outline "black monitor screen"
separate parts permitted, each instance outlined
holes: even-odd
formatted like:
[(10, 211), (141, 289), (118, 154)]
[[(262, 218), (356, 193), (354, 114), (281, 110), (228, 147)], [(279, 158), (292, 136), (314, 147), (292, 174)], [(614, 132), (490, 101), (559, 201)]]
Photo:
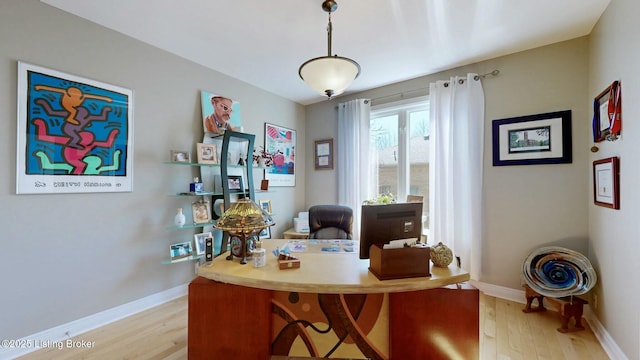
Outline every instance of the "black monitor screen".
[(380, 246), (393, 240), (409, 238), (415, 238), (420, 239), (421, 234), (422, 214), (423, 202), (413, 202), (411, 203), (383, 204), (369, 205), (362, 205), (360, 243), (360, 252), (359, 254), (361, 259), (368, 259), (370, 246), (375, 244)]

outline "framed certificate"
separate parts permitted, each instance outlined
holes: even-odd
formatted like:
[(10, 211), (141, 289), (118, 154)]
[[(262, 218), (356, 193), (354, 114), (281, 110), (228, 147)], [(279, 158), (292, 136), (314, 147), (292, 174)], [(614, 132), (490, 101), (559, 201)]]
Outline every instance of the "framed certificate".
[(619, 198), (619, 160), (616, 156), (604, 159), (593, 161), (594, 200), (594, 204), (615, 209), (620, 209)]
[(329, 169), (333, 169), (333, 139), (315, 140), (314, 150), (315, 160), (315, 169), (318, 170)]

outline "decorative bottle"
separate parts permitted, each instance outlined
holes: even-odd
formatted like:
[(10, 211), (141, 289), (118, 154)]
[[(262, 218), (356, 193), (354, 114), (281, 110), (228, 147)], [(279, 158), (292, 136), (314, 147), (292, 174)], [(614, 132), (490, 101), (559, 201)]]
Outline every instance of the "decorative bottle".
[(182, 208), (178, 208), (178, 211), (176, 215), (175, 214), (174, 222), (176, 226), (183, 226), (186, 222), (185, 216), (182, 211)]

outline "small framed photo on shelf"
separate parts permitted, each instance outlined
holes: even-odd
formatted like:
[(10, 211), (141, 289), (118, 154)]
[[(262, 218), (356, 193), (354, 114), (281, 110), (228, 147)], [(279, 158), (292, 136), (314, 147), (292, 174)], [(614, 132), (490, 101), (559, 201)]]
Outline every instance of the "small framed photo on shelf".
[(267, 239), (271, 238), (271, 234), (270, 227), (265, 227), (259, 234), (259, 238), (262, 239)]
[(205, 254), (206, 246), (206, 239), (208, 238), (212, 238), (212, 233), (210, 232), (206, 232), (204, 233), (195, 234), (194, 236), (195, 250), (196, 255), (203, 255)]
[(171, 162), (187, 162), (187, 163), (191, 162), (191, 154), (189, 151), (179, 150), (171, 150)]
[(228, 183), (227, 185), (230, 192), (243, 192), (244, 190), (243, 185), (242, 176), (236, 175), (229, 175), (228, 178)]
[(217, 148), (216, 144), (211, 144), (197, 143), (197, 159), (198, 163), (203, 164), (218, 164)]
[(614, 209), (620, 209), (619, 178), (619, 160), (616, 156), (594, 161), (593, 166), (594, 198), (594, 203), (597, 205)]
[(315, 170), (333, 169), (333, 139), (315, 140), (314, 152), (315, 164)]
[(193, 252), (191, 241), (186, 242), (178, 243), (170, 245), (170, 255), (171, 261), (175, 261), (187, 258), (191, 256)]
[(259, 204), (262, 209), (263, 210), (269, 214), (272, 214), (271, 200), (261, 200), (260, 199)]
[(198, 224), (207, 223), (211, 222), (212, 216), (211, 218), (211, 213), (210, 202), (206, 200), (201, 200), (192, 203), (192, 211), (193, 219), (194, 223)]

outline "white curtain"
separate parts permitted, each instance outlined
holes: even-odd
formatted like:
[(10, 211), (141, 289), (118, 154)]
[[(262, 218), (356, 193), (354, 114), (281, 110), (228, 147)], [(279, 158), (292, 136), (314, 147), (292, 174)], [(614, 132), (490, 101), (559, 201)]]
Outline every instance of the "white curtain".
[(370, 101), (365, 99), (358, 99), (338, 104), (337, 168), (338, 180), (338, 200), (339, 204), (351, 207), (354, 213), (353, 232), (354, 239), (360, 237), (360, 212), (362, 202), (371, 197), (369, 186), (368, 172), (369, 166), (369, 143)]
[(484, 95), (480, 78), (475, 74), (467, 74), (467, 77), (453, 77), (448, 80), (431, 83), (429, 88), (430, 108), (430, 202), (430, 231), (429, 242), (436, 244), (440, 242), (450, 247), (456, 256), (460, 257), (462, 268), (470, 272), (471, 280), (478, 280), (481, 271), (482, 227), (483, 220), (482, 205), (484, 117)]

